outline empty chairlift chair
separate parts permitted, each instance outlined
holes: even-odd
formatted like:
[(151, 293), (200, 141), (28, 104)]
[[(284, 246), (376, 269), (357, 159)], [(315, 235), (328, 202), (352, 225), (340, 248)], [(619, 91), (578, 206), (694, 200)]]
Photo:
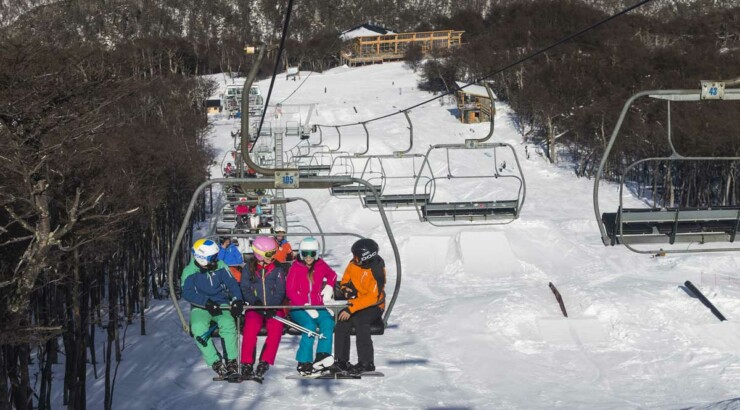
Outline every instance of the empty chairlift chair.
[[(701, 89), (649, 90), (636, 93), (625, 103), (602, 159), (594, 183), (593, 195), (594, 211), (604, 245), (623, 245), (632, 251), (640, 253), (670, 253), (728, 251), (739, 251), (740, 247), (734, 245), (740, 225), (740, 206), (727, 204), (727, 186), (718, 181), (730, 174), (732, 179), (740, 177), (737, 171), (740, 167), (740, 157), (687, 156), (677, 152), (675, 145), (671, 111), (673, 102), (698, 102), (702, 100), (740, 100), (740, 89), (724, 88), (739, 83), (737, 79), (731, 83), (702, 81)], [(666, 155), (639, 159), (623, 168), (620, 173), (619, 206), (615, 212), (600, 212), (599, 187), (604, 174), (607, 162), (617, 139), (621, 137), (620, 131), (631, 106), (642, 97), (666, 101)], [(638, 207), (624, 205), (624, 186), (633, 186), (638, 190), (645, 185), (652, 198), (643, 193), (642, 197), (643, 203), (653, 202), (653, 206)], [(636, 181), (628, 179), (630, 172), (636, 173)], [(693, 193), (682, 189), (688, 182)], [(688, 199), (693, 199), (694, 206), (686, 206)], [(699, 201), (697, 192), (704, 194)], [(647, 108), (641, 106), (640, 111), (644, 112)], [(701, 173), (709, 176), (700, 178)]]
[[(464, 225), (489, 225), (510, 223), (518, 218), (526, 197), (526, 187), (522, 170), (514, 148), (507, 143), (481, 143), (475, 140), (469, 140), (464, 144), (441, 144), (430, 147), (425, 156), (421, 170), (429, 175), (424, 183), (425, 175), (421, 173), (417, 176), (414, 187), (414, 195), (423, 199), (415, 201), (414, 205), (421, 221), (437, 226)], [(470, 184), (475, 189), (468, 189), (467, 194), (482, 194), (480, 199), (439, 200), (440, 181), (452, 186), (452, 180), (457, 180), (452, 187), (459, 191), (461, 184)], [(464, 165), (471, 168), (458, 158), (457, 163), (453, 164), (450, 157), (450, 151), (462, 154), (469, 162), (477, 159), (488, 163), (482, 171), (477, 173), (457, 173), (456, 169)], [(433, 156), (435, 152), (444, 152), (445, 175), (434, 175), (431, 159), (437, 159), (439, 164), (439, 155)], [(506, 158), (517, 167), (507, 167), (504, 161), (500, 161), (501, 151), (511, 154)], [(484, 153), (476, 158), (473, 153)]]
[[(424, 158), (424, 154), (403, 154), (398, 153), (391, 155), (374, 155), (370, 157), (378, 162), (382, 172), (379, 178), (382, 193), (378, 198), (387, 211), (415, 210), (415, 203), (426, 204), (430, 197), (428, 193), (413, 193), (410, 188), (418, 177), (427, 182), (431, 179), (426, 176), (420, 176)], [(365, 194), (362, 199), (364, 207), (377, 211), (378, 206), (377, 201), (373, 195)], [(405, 173), (397, 173), (399, 167), (404, 169)], [(394, 169), (392, 174), (388, 169)], [(367, 179), (372, 183), (374, 179)]]

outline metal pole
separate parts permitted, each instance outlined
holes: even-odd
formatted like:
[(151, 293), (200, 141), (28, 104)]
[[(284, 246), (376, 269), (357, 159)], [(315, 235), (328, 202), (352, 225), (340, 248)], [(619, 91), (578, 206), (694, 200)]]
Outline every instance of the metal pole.
[(413, 146), (413, 125), (411, 121), (407, 110), (403, 112), (404, 114), (406, 119), (409, 124), (409, 146), (406, 150), (400, 151), (395, 151), (394, 150), (393, 155), (397, 157), (400, 157), (409, 152), (410, 152)]

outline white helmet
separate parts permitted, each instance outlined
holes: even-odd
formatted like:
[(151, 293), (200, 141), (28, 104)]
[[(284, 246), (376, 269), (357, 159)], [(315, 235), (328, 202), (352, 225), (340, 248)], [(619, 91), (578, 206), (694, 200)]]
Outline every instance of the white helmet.
[(299, 252), (302, 259), (305, 256), (311, 256), (314, 258), (318, 258), (320, 246), (318, 241), (313, 237), (307, 237), (300, 242), (299, 248)]
[(287, 232), (285, 228), (281, 226), (278, 226), (274, 228), (274, 232), (277, 233), (285, 233)]
[(196, 264), (201, 267), (213, 270), (217, 268), (217, 264), (219, 251), (219, 247), (216, 243), (209, 239), (200, 239), (194, 243), (192, 250), (194, 259)]

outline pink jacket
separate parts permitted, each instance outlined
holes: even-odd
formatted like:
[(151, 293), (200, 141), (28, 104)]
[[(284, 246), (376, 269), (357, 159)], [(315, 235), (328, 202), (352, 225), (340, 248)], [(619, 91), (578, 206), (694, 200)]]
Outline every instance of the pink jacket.
[(295, 306), (302, 306), (306, 304), (315, 305), (323, 305), (323, 300), (321, 296), (321, 292), (324, 286), (323, 280), (326, 279), (327, 284), (333, 288), (337, 279), (337, 275), (323, 259), (317, 259), (313, 265), (313, 281), (309, 281), (308, 268), (303, 260), (296, 260), (290, 267), (286, 281), (286, 295), (289, 300), (289, 304)]

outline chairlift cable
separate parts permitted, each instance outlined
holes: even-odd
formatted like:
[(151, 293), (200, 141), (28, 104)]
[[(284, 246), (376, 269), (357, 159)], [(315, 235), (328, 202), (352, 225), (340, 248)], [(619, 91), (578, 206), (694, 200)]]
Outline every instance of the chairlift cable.
[(641, 1), (616, 13), (577, 32), (566, 36), (555, 42), (530, 54), (525, 56), (520, 59), (482, 77), (474, 80), (462, 86), (443, 93), (439, 95), (398, 111), (363, 121), (352, 123), (337, 125), (319, 125), (327, 127), (344, 127), (360, 125), (394, 116), (416, 108), (452, 94), (457, 91), (463, 89), (494, 76), (523, 63), (560, 45), (584, 34), (604, 24), (646, 4), (653, 0), (641, 0)]
[[(302, 86), (311, 75), (313, 72), (314, 71), (310, 71), (308, 75), (301, 83), (291, 94), (277, 104), (282, 104), (294, 95)], [(300, 66), (299, 69), (300, 71)]]
[[(287, 37), (288, 30), (291, 13), (292, 10), (293, 0), (288, 0), (288, 3), (280, 44), (277, 55), (271, 80), (266, 99), (264, 103), (264, 107), (257, 130), (256, 137), (251, 149), (248, 151), (251, 153), (259, 138), (267, 109), (277, 74), (280, 64), (282, 54), (284, 49), (285, 41)], [(248, 135), (248, 130), (245, 130), (246, 135)], [(248, 113), (242, 113), (242, 115), (248, 115)]]

